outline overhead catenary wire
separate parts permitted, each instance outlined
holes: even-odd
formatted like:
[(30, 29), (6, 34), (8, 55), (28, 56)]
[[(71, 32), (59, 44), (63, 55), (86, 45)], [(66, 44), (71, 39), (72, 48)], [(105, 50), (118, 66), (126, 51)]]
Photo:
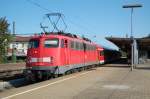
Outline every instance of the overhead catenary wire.
[[(35, 1), (33, 0), (25, 0), (28, 2), (31, 4), (32, 4), (42, 9), (43, 10), (47, 11), (51, 13), (54, 11), (49, 10), (49, 9), (44, 7)], [(92, 32), (92, 34), (95, 32), (90, 31), (89, 28), (85, 28), (87, 27), (80, 25), (82, 24), (78, 24), (72, 21), (67, 19), (69, 22), (78, 28), (83, 29), (81, 30), (86, 30), (87, 32), (87, 30), (91, 32)], [(63, 24), (64, 22), (65, 27), (64, 32), (66, 30), (67, 26), (63, 18), (62, 17)], [(88, 32), (85, 33), (90, 34)], [(64, 18), (64, 15), (63, 16)]]
[[(84, 33), (81, 33), (81, 36), (85, 37), (83, 36), (89, 37), (93, 39), (93, 38), (96, 39), (97, 37), (97, 35), (92, 31), (88, 28), (80, 24), (76, 23), (73, 21), (67, 18), (67, 19), (69, 22), (70, 23), (76, 27), (85, 31)], [(94, 40), (94, 42), (97, 42), (97, 40)], [(88, 32), (87, 33), (87, 31), (88, 31)], [(91, 33), (92, 33), (92, 34), (91, 35)], [(85, 36), (85, 34), (86, 34), (86, 35)]]
[(38, 3), (32, 0), (25, 0), (28, 2), (31, 4), (32, 4), (46, 11), (51, 12), (52, 12), (52, 11), (44, 7)]

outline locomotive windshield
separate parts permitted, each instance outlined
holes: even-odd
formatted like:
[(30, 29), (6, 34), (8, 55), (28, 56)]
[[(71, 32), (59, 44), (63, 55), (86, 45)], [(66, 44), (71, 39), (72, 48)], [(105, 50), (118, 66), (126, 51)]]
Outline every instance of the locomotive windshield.
[(59, 41), (56, 37), (55, 39), (47, 39), (44, 41), (44, 45), (47, 49), (48, 48), (58, 47), (59, 43)]
[(28, 48), (38, 48), (39, 46), (39, 40), (30, 40), (29, 43)]

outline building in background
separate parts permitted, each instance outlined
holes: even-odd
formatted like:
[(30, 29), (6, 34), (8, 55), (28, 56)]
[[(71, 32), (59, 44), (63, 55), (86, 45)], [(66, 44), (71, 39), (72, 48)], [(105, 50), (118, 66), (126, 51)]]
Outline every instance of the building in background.
[(12, 56), (13, 48), (15, 49), (15, 53), (16, 57), (26, 57), (27, 53), (28, 43), (31, 38), (31, 36), (25, 36), (27, 37), (21, 36), (15, 36), (13, 41), (9, 44), (7, 56), (10, 57)]

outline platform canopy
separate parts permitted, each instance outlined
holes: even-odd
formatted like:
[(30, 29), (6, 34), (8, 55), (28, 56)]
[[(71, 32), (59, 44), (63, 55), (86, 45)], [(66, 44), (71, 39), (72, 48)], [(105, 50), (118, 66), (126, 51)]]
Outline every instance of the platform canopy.
[[(124, 51), (131, 50), (132, 39), (131, 38), (127, 38), (113, 37), (106, 37), (106, 39), (113, 43), (120, 48), (120, 49)], [(150, 50), (150, 38), (148, 37), (146, 38), (135, 38), (137, 42), (138, 46), (139, 49), (144, 50)]]

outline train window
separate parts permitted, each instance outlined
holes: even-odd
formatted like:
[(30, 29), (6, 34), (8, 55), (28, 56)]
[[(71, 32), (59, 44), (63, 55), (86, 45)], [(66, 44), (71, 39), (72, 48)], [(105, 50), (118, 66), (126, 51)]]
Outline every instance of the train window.
[(38, 48), (39, 46), (39, 40), (30, 40), (29, 43), (28, 48)]
[(79, 43), (79, 50), (81, 50), (81, 43)]
[(88, 44), (86, 44), (86, 50), (90, 49), (88, 48)]
[(61, 43), (61, 48), (64, 48), (64, 40), (62, 38)]
[(47, 39), (44, 41), (44, 45), (47, 49), (48, 48), (58, 47), (59, 43), (59, 41), (56, 37), (55, 39)]
[(86, 50), (86, 44), (84, 42), (83, 45), (84, 53)]
[(100, 54), (100, 56), (104, 56), (104, 51), (101, 51)]
[(86, 50), (88, 50), (88, 45), (86, 43), (85, 46)]
[(82, 50), (84, 50), (84, 43), (82, 43)]
[(94, 52), (94, 46), (92, 44), (92, 49)]
[(94, 52), (96, 49), (94, 45), (93, 48)]
[(96, 50), (96, 46), (94, 46), (94, 50)]
[(89, 45), (89, 50), (92, 50), (92, 45)]
[(85, 49), (83, 47), (83, 43), (80, 43), (80, 50), (81, 50)]
[(79, 43), (78, 42), (79, 46), (78, 50), (81, 50), (81, 44)]
[(76, 50), (76, 44), (78, 43), (74, 42), (74, 50)]
[(94, 47), (96, 47), (92, 45), (92, 49), (94, 52)]
[(88, 43), (87, 45), (87, 49), (89, 52), (90, 48), (90, 47)]
[(76, 42), (76, 50), (79, 50), (79, 44), (80, 43)]
[(88, 52), (90, 48), (89, 45), (90, 44), (87, 44), (87, 48)]
[(72, 42), (71, 40), (71, 48), (74, 49), (74, 45), (75, 45), (73, 40)]
[(90, 45), (90, 49), (91, 51), (93, 46), (91, 45)]
[(64, 45), (67, 49), (68, 45), (68, 40), (65, 40), (64, 43)]
[(91, 46), (88, 44), (88, 50), (90, 51)]

